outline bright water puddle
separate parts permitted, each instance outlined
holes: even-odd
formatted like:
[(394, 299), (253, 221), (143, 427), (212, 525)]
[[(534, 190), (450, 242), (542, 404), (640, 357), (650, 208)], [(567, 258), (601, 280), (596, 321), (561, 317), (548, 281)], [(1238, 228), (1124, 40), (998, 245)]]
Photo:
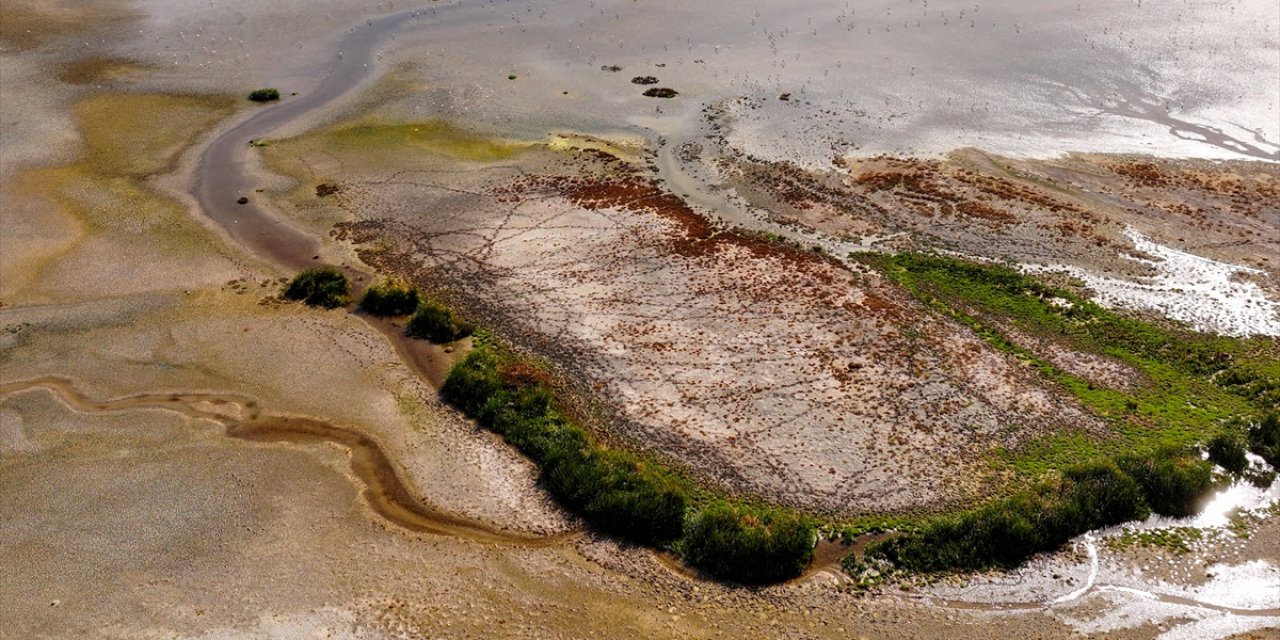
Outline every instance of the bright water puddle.
[(1028, 273), (1065, 272), (1080, 279), (1094, 292), (1097, 303), (1111, 307), (1124, 307), (1155, 311), (1173, 319), (1185, 322), (1197, 331), (1212, 331), (1234, 336), (1259, 335), (1280, 336), (1280, 304), (1269, 298), (1261, 287), (1246, 278), (1264, 276), (1264, 272), (1254, 268), (1216, 261), (1155, 243), (1134, 228), (1126, 228), (1125, 234), (1143, 256), (1129, 255), (1129, 259), (1152, 268), (1156, 274), (1139, 280), (1128, 280), (1098, 274), (1068, 265), (1023, 265), (1022, 270)]
[[(1247, 513), (1263, 510), (1280, 500), (1280, 475), (1274, 477), (1268, 486), (1260, 487), (1244, 479), (1236, 480), (1226, 487), (1214, 493), (1196, 515), (1185, 518), (1176, 518), (1154, 515), (1141, 522), (1127, 524), (1105, 531), (1115, 531), (1122, 528), (1146, 530), (1175, 527), (1188, 527), (1200, 529), (1222, 528), (1231, 525), (1231, 516), (1237, 513)], [(1252, 473), (1266, 473), (1274, 471), (1262, 458), (1252, 453), (1246, 453)], [(1224, 471), (1217, 467), (1218, 472)]]

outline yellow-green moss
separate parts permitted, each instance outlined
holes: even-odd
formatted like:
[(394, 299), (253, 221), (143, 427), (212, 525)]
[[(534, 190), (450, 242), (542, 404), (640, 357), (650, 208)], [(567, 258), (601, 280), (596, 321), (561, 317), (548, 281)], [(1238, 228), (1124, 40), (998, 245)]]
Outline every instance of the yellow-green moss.
[(442, 121), (437, 120), (410, 124), (370, 123), (343, 126), (324, 133), (324, 141), (331, 151), (339, 153), (361, 152), (368, 153), (390, 153), (401, 155), (408, 151), (415, 151), (477, 162), (493, 162), (508, 159), (530, 145), (487, 137), (464, 130)]

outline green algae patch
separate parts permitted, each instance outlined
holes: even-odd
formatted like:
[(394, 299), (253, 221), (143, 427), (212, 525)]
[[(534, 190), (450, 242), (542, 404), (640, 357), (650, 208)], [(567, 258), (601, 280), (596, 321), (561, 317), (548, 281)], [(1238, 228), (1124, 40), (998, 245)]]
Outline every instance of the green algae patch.
[(405, 153), (414, 151), (481, 163), (489, 163), (505, 160), (530, 146), (473, 133), (439, 120), (408, 124), (393, 124), (371, 123), (340, 127), (325, 134), (326, 145), (334, 152), (345, 154), (354, 153), (393, 154), (403, 162)]
[(147, 66), (130, 60), (95, 56), (77, 60), (66, 65), (62, 68), (58, 76), (59, 80), (67, 84), (84, 85), (119, 82), (127, 82), (136, 79), (149, 70)]
[(1167, 550), (1179, 555), (1184, 555), (1192, 551), (1192, 546), (1204, 539), (1205, 531), (1192, 527), (1176, 527), (1146, 530), (1140, 530), (1129, 527), (1125, 527), (1121, 534), (1106, 540), (1106, 547), (1116, 550), (1121, 550), (1135, 547), (1156, 548)]
[[(25, 261), (8, 265), (22, 284), (8, 294), (41, 301), (54, 292), (62, 299), (169, 288), (176, 273), (191, 274), (198, 281), (208, 280), (228, 264), (223, 262), (218, 240), (191, 220), (184, 205), (154, 189), (147, 178), (172, 170), (199, 135), (233, 112), (231, 98), (113, 92), (92, 95), (71, 107), (83, 139), (83, 150), (77, 161), (67, 165), (22, 171), (13, 178), (11, 191), (37, 202), (49, 203), (42, 218), (65, 217), (64, 233), (58, 238), (43, 238), (44, 250), (29, 253)], [(37, 229), (42, 223), (34, 219), (7, 231), (22, 236), (25, 226)], [(125, 265), (133, 270), (133, 275), (121, 278)]]
[(194, 141), (195, 135), (230, 115), (234, 102), (226, 97), (152, 94), (106, 93), (92, 96), (75, 105), (73, 112), (77, 118), (87, 150), (82, 163), (86, 169), (101, 175), (141, 177), (173, 170), (180, 154)]

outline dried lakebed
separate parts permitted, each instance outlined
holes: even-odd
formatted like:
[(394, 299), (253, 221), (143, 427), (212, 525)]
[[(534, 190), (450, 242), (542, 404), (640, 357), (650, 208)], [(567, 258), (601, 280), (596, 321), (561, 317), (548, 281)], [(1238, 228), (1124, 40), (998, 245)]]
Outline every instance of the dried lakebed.
[[(583, 138), (555, 150), (525, 143), (513, 145), (515, 152), (502, 152), (502, 163), (443, 153), (431, 160), (437, 140), (420, 141), (415, 150), (429, 157), (393, 149), (399, 163), (410, 159), (415, 166), (403, 172), (393, 164), (353, 170), (364, 152), (377, 146), (356, 132), (346, 140), (356, 144), (315, 161), (307, 137), (280, 143), (281, 154), (266, 153), (272, 163), (306, 158), (313, 172), (300, 174), (302, 192), (317, 173), (338, 177), (343, 186), (332, 206), (328, 200), (292, 221), (273, 217), (272, 212), (255, 212), (258, 196), (250, 205), (233, 205), (231, 197), (213, 205), (223, 207), (222, 222), (245, 227), (227, 229), (229, 236), (267, 262), (294, 268), (315, 263), (310, 256), (325, 252), (324, 243), (307, 238), (316, 232), (310, 213), (339, 218), (355, 214), (356, 224), (343, 226), (342, 235), (355, 241), (371, 264), (443, 287), (460, 307), (500, 328), (502, 332), (533, 351), (547, 355), (580, 381), (583, 397), (602, 399), (607, 414), (617, 403), (632, 415), (612, 413), (617, 436), (642, 447), (656, 447), (686, 464), (714, 467), (726, 461), (697, 457), (708, 453), (679, 450), (675, 438), (664, 439), (663, 429), (685, 429), (686, 416), (671, 411), (671, 404), (711, 407), (745, 395), (747, 404), (715, 418), (716, 424), (691, 424), (687, 433), (699, 433), (713, 447), (721, 438), (732, 439), (726, 459), (775, 453), (781, 458), (804, 453), (804, 447), (778, 447), (779, 441), (762, 441), (760, 434), (775, 431), (778, 425), (736, 425), (735, 419), (784, 406), (795, 411), (786, 415), (806, 421), (831, 398), (825, 395), (795, 396), (812, 379), (783, 369), (784, 377), (796, 378), (781, 386), (773, 377), (781, 363), (818, 354), (850, 336), (836, 335), (836, 342), (813, 346), (786, 342), (792, 327), (777, 327), (754, 337), (748, 334), (778, 315), (800, 314), (806, 320), (798, 333), (819, 336), (842, 321), (835, 310), (829, 319), (805, 310), (842, 300), (821, 293), (854, 290), (849, 299), (871, 322), (860, 330), (878, 330), (881, 343), (896, 337), (880, 328), (881, 321), (892, 329), (902, 317), (856, 303), (874, 300), (866, 292), (903, 308), (902, 316), (913, 316), (920, 308), (869, 273), (857, 270), (851, 280), (833, 265), (811, 260), (807, 255), (746, 234), (730, 233), (706, 223), (716, 212), (680, 205), (681, 186), (654, 186), (618, 167), (643, 165), (643, 153), (636, 148)], [(707, 479), (750, 493), (771, 495), (773, 489), (799, 480), (806, 485), (773, 495), (779, 500), (804, 504), (806, 494), (817, 495), (838, 509), (869, 497), (822, 489), (821, 476), (851, 477), (863, 473), (863, 469), (840, 468), (820, 460), (814, 469), (785, 469), (769, 463), (765, 472), (746, 464), (723, 476)], [(361, 472), (358, 466), (379, 466), (369, 461), (388, 462), (383, 455), (362, 451), (359, 434), (334, 432), (321, 421), (301, 419), (270, 436), (258, 431), (257, 436), (297, 442), (357, 440), (349, 447), (356, 479), (363, 479), (370, 505), (393, 522), (406, 516), (373, 504), (375, 477)], [(896, 362), (893, 344), (886, 353), (871, 353), (875, 365), (902, 366), (914, 375), (958, 354), (945, 348), (958, 335), (945, 320), (933, 315), (926, 324), (944, 323), (944, 330), (908, 326), (912, 349), (922, 346), (935, 360)], [(715, 364), (713, 375), (728, 379), (751, 359), (739, 349), (768, 351), (773, 357), (759, 363), (763, 368), (749, 376), (775, 388), (739, 388), (714, 381), (709, 395), (696, 392), (707, 371), (685, 378), (672, 374), (706, 361)], [(438, 353), (424, 352), (415, 365), (407, 351), (411, 344), (398, 342), (394, 324), (379, 327), (421, 378), (438, 382), (444, 367)], [(250, 151), (242, 141), (221, 138), (234, 165), (228, 189), (248, 194), (264, 176), (250, 176), (242, 164)], [(799, 302), (771, 297), (768, 290), (796, 284), (778, 275), (798, 267), (815, 296), (804, 295)], [(321, 97), (293, 113), (301, 119), (319, 116), (329, 101), (348, 95), (342, 86), (321, 83)], [(552, 246), (565, 257), (563, 261), (546, 252), (526, 261), (527, 250), (513, 248), (545, 241), (561, 233), (569, 240)], [(470, 214), (479, 225), (422, 222), (437, 205), (440, 210), (456, 206), (459, 219)], [(914, 433), (875, 433), (870, 440), (885, 440), (884, 449), (921, 445)], [(1061, 591), (1100, 600), (1132, 587), (1102, 579), (1103, 588)], [(270, 132), (276, 125), (287, 127), (289, 118), (271, 123), (267, 110), (247, 121), (239, 133)], [(114, 402), (97, 402), (68, 390), (58, 396), (93, 413), (112, 408)], [(891, 498), (901, 504), (928, 503), (940, 497), (906, 490)], [(665, 321), (664, 309), (675, 310), (682, 326), (670, 335), (655, 333)], [(805, 590), (830, 573), (820, 562), (808, 578), (786, 589)], [(866, 367), (866, 363), (834, 362), (836, 380)], [(680, 262), (675, 272), (685, 284), (654, 292), (654, 286), (669, 279), (671, 262)], [(725, 332), (718, 327), (709, 333), (691, 330), (698, 324), (717, 324), (730, 315), (738, 320)], [(366, 51), (350, 47), (354, 40), (341, 44), (344, 59), (372, 61)], [(1043, 393), (1042, 386), (1032, 378), (1018, 378), (1016, 396), (1026, 391)], [(926, 445), (955, 450), (955, 434), (942, 433)], [(761, 224), (752, 202), (746, 208), (749, 228), (774, 230), (775, 226)], [(626, 254), (637, 255), (650, 272), (638, 272), (622, 266)], [(956, 503), (987, 490), (976, 483), (953, 494)], [(698, 181), (687, 182), (703, 193), (724, 193), (724, 185)], [(288, 206), (299, 201), (294, 193), (288, 202), (276, 194), (276, 201), (286, 218), (299, 214)], [(993, 599), (995, 610), (1029, 600), (1012, 596)], [(1210, 611), (1222, 600), (1189, 598), (1183, 603), (1164, 602), (1179, 606), (1205, 603)], [(581, 308), (587, 309), (589, 335), (574, 327)], [(696, 309), (696, 296), (718, 296), (720, 304)], [(919, 417), (897, 411), (891, 419), (920, 426)], [(280, 244), (269, 241), (272, 231), (294, 228)], [(205, 148), (206, 167), (228, 168)], [(1074, 611), (1082, 601), (1068, 599), (1053, 606)], [(620, 387), (610, 385), (619, 370), (631, 372)], [(918, 384), (945, 385), (949, 377), (943, 374)], [(1000, 357), (980, 356), (978, 362), (999, 367)], [(347, 71), (348, 78), (374, 77), (355, 71), (354, 61)], [(1166, 236), (1155, 236), (1159, 246), (1177, 246)], [(963, 598), (952, 598), (948, 604), (954, 607), (968, 606)], [(992, 216), (991, 211), (971, 206), (965, 211)], [(902, 482), (929, 484), (929, 478), (918, 476)], [(586, 255), (587, 260), (575, 271), (569, 263)], [(807, 436), (802, 428), (790, 436), (803, 443)], [(755, 291), (735, 283), (746, 280), (758, 283)], [(985, 347), (975, 342), (966, 349), (985, 354)], [(903, 462), (887, 451), (888, 467)], [(162, 397), (142, 394), (143, 406)], [(945, 387), (934, 389), (941, 397), (956, 391)], [(950, 227), (961, 230), (967, 221), (960, 217)], [(369, 273), (353, 268), (351, 274), (368, 279)], [(1115, 363), (1085, 363), (1099, 370)], [(877, 237), (893, 237), (902, 231), (888, 230)], [(1037, 435), (1070, 433), (1052, 428)], [(854, 344), (849, 352), (867, 351), (864, 345)], [(868, 221), (854, 218), (855, 232)], [(1085, 429), (1091, 433), (1104, 428), (1094, 423)], [(858, 238), (855, 244), (866, 244), (872, 234)], [(1002, 444), (1016, 446), (1018, 439), (1009, 437)], [(582, 550), (589, 555), (600, 553), (588, 545)], [(728, 267), (723, 263), (744, 263), (747, 268)], [(1262, 247), (1249, 257), (1269, 255)], [(588, 153), (591, 148), (607, 150), (603, 155)], [(991, 435), (981, 432), (972, 436), (979, 441)], [(1214, 256), (1234, 263), (1238, 256)], [(843, 441), (838, 435), (832, 435), (832, 447)], [(950, 472), (965, 475), (968, 470), (953, 467)], [(962, 445), (968, 456), (981, 452)], [(1125, 238), (1116, 226), (1112, 239)], [(557, 291), (568, 288), (570, 295), (557, 297)], [(29, 395), (15, 391), (5, 399)], [(1242, 617), (1266, 615), (1266, 609)], [(963, 423), (967, 417), (961, 412), (955, 422)], [(635, 566), (626, 566), (623, 573), (636, 572)], [(405, 210), (420, 207), (417, 217)], [(897, 198), (900, 188), (884, 195)], [(514, 291), (513, 303), (502, 298)], [(1090, 572), (1088, 583), (1094, 583), (1096, 572)], [(904, 380), (904, 389), (918, 383)], [(625, 158), (621, 165), (609, 156)], [(1016, 414), (1023, 407), (1003, 410)], [(943, 414), (951, 408), (934, 406)], [(1061, 399), (1049, 394), (1050, 404)], [(366, 41), (375, 47), (377, 36)], [(729, 157), (722, 152), (707, 157)], [(598, 268), (599, 275), (583, 271)], [(1124, 378), (1124, 372), (1106, 374)], [(864, 374), (874, 378), (878, 369)], [(638, 310), (633, 301), (644, 301)], [(875, 481), (875, 472), (864, 474)]]
[(90, 414), (127, 412), (143, 409), (158, 409), (217, 424), (231, 437), (252, 442), (305, 443), (330, 442), (348, 450), (352, 472), (365, 487), (362, 496), (373, 511), (394, 524), (412, 531), (449, 536), (480, 543), (519, 546), (533, 548), (565, 544), (580, 534), (575, 532), (539, 537), (508, 533), (433, 508), (409, 490), (397, 469), (376, 441), (358, 431), (303, 417), (263, 414), (257, 400), (235, 395), (178, 392), (170, 393), (141, 394), (105, 401), (88, 398), (79, 392), (71, 381), (53, 378), (0, 383), (0, 398), (38, 390), (52, 393), (73, 410)]

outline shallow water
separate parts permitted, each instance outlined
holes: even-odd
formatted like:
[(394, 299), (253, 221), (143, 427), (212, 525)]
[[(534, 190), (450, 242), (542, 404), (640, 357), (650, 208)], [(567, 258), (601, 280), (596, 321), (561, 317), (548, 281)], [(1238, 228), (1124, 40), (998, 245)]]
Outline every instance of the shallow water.
[[(745, 96), (750, 101), (732, 105), (734, 145), (759, 156), (827, 167), (833, 154), (883, 152), (931, 154), (971, 145), (1010, 156), (1052, 156), (1069, 151), (1136, 152), (1170, 156), (1280, 159), (1280, 6), (1269, 0), (1083, 1), (967, 0), (809, 0), (803, 3), (592, 0), (460, 0), (450, 4), (377, 2), (358, 7), (329, 2), (262, 8), (253, 3), (149, 2), (147, 38), (119, 45), (122, 53), (161, 63), (183, 82), (205, 86), (278, 81), (308, 92), (328, 68), (340, 65), (338, 36), (409, 9), (421, 8), (423, 18), (406, 24), (373, 51), (369, 66), (412, 62), (427, 85), (399, 106), (411, 115), (457, 115), (511, 134), (541, 135), (556, 129), (670, 132), (707, 105)], [(648, 74), (681, 93), (673, 100), (646, 98), (630, 78)]]

